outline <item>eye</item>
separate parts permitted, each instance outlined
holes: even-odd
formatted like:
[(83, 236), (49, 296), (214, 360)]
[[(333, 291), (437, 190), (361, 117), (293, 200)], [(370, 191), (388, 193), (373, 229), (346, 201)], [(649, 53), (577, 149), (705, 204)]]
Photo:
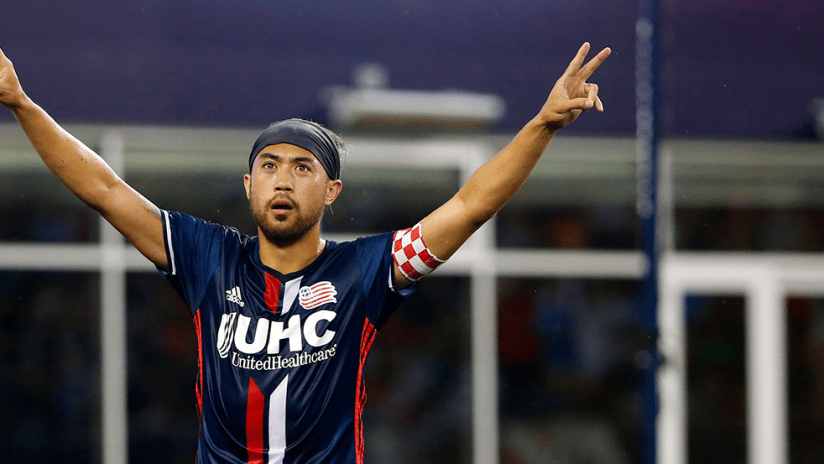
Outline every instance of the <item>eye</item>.
[(263, 168), (270, 169), (275, 167), (275, 164), (271, 161), (267, 161), (262, 164), (262, 166)]

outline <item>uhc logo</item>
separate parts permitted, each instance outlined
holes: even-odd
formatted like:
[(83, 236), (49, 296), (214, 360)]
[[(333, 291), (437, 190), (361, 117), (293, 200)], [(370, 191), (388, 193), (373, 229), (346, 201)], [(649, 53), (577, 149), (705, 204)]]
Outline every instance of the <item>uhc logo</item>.
[(334, 320), (337, 314), (333, 311), (325, 310), (318, 310), (302, 320), (299, 314), (292, 315), (286, 322), (280, 321), (271, 321), (265, 318), (257, 319), (252, 341), (248, 342), (252, 318), (235, 312), (222, 315), (220, 327), (217, 334), (217, 341), (216, 345), (221, 358), (226, 358), (233, 347), (240, 353), (251, 355), (265, 352), (270, 355), (280, 353), (282, 342), (288, 342), (289, 351), (295, 352), (302, 351), (305, 343), (313, 347), (320, 348), (330, 343), (337, 332), (328, 329), (328, 323)]
[[(269, 370), (295, 367), (327, 360), (335, 356), (337, 345), (333, 343), (337, 331), (330, 329), (330, 324), (337, 316), (337, 312), (326, 309), (314, 309), (320, 306), (337, 302), (337, 292), (332, 282), (324, 281), (308, 286), (300, 287), (301, 277), (285, 282), (282, 290), (283, 298), (283, 320), (271, 320), (265, 317), (254, 318), (234, 311), (222, 315), (216, 338), (216, 347), (221, 358), (230, 358), (233, 366), (244, 369)], [(245, 306), (238, 286), (226, 292), (226, 299), (241, 307)], [(299, 312), (285, 319), (286, 314), (296, 301), (306, 310), (314, 310), (309, 313)], [(267, 304), (271, 309), (272, 303), (267, 298)]]

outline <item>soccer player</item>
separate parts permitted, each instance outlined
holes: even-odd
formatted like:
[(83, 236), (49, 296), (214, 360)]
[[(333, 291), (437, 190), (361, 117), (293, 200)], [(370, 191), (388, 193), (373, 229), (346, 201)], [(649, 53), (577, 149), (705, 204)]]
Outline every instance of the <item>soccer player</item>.
[(80, 199), (100, 213), (166, 276), (191, 310), (197, 333), (199, 359), (196, 391), (200, 424), (197, 463), (362, 463), (364, 450), (361, 416), (366, 397), (361, 373), (373, 338), (403, 298), (414, 290), (414, 283), (455, 253), (474, 231), (494, 215), (524, 183), (555, 133), (592, 107), (603, 112), (597, 85), (585, 82), (611, 52), (607, 47), (585, 63), (591, 45), (584, 43), (556, 83), (540, 111), (503, 150), (477, 170), (453, 197), (411, 228), (337, 244), (320, 238), (320, 224), (324, 211), (341, 194), (340, 158), (344, 145), (336, 135), (320, 125), (300, 119), (284, 120), (265, 129), (253, 146), (243, 183), (259, 233), (256, 237), (245, 236), (232, 228), (207, 222), (182, 213), (161, 210), (121, 180), (97, 154), (70, 135), (24, 93), (10, 60), (0, 50), (0, 103), (9, 108), (45, 164)]

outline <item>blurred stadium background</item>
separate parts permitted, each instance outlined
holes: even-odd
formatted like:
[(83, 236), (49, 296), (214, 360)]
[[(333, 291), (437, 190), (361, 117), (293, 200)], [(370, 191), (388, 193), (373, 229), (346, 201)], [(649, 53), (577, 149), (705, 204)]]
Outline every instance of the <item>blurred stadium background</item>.
[[(644, 373), (655, 368), (655, 342), (641, 307), (641, 279), (645, 267), (636, 202), (636, 2), (475, 1), (257, 1), (30, 2), (8, 0), (0, 17), (0, 46), (13, 61), (28, 93), (79, 138), (104, 155), (135, 188), (164, 209), (177, 209), (254, 233), (241, 183), (248, 152), (259, 131), (272, 121), (295, 116), (312, 118), (336, 128), (354, 147), (343, 168), (344, 192), (324, 221), (328, 237), (343, 238), (409, 226), (450, 197), (477, 165), (500, 149), (539, 108), (553, 83), (583, 40), (614, 51), (596, 75), (607, 112), (586, 115), (557, 138), (522, 191), (454, 259), (425, 281), (384, 328), (370, 353), (365, 432), (367, 463), (650, 463), (651, 446), (658, 463), (824, 463), (824, 89), (824, 5), (813, 0), (660, 2), (661, 185), (660, 411), (655, 425), (645, 419)], [(50, 175), (8, 113), (0, 116), (0, 462), (58, 459), (67, 463), (192, 463), (197, 435), (194, 387), (197, 348), (188, 312), (161, 276)]]

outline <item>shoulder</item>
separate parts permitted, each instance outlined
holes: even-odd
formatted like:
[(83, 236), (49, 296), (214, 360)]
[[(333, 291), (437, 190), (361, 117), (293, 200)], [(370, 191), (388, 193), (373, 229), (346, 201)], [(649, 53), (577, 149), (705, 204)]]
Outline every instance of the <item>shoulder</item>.
[(201, 262), (202, 266), (210, 268), (210, 264), (221, 260), (238, 258), (246, 254), (251, 254), (257, 244), (257, 238), (248, 236), (240, 232), (235, 228), (207, 221), (184, 213), (162, 211), (165, 244), (170, 262), (182, 265), (179, 260)]
[(252, 238), (242, 233), (236, 228), (217, 223), (211, 222), (198, 217), (175, 211), (170, 211), (162, 210), (162, 217), (165, 229), (169, 232), (194, 234), (203, 235), (213, 235), (222, 236), (228, 239), (246, 243)]
[(359, 255), (371, 253), (379, 253), (388, 249), (390, 245), (395, 232), (383, 233), (365, 236), (351, 240), (338, 242), (332, 241), (327, 241), (327, 245), (331, 253), (355, 253)]

